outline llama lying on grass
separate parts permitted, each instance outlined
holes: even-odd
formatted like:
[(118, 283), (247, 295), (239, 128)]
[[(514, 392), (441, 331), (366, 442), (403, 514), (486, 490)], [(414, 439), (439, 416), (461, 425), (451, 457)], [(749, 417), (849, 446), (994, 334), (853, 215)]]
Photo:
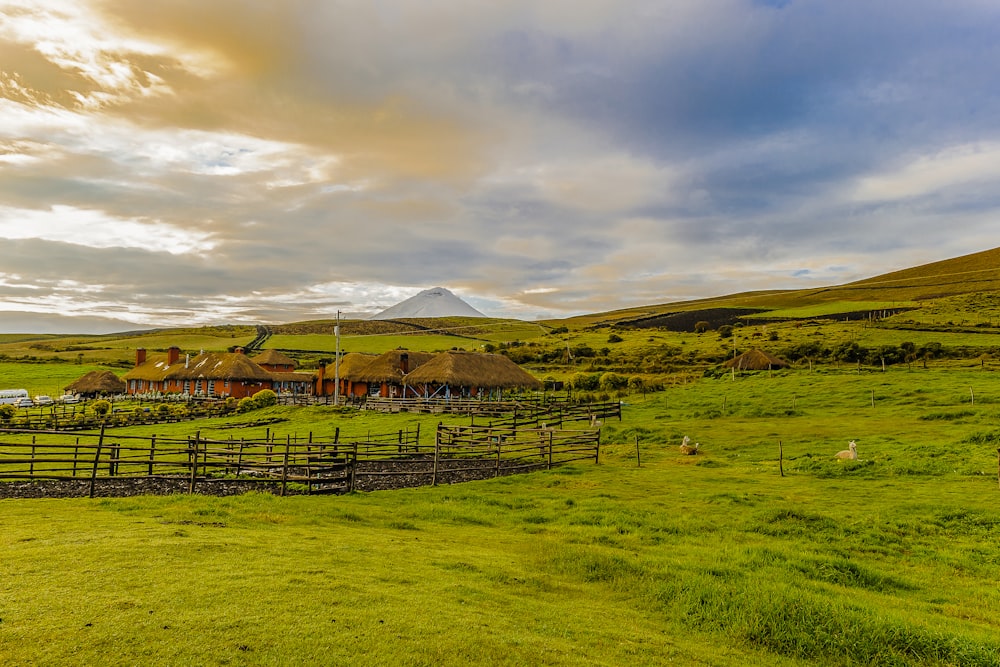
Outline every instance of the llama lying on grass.
[(682, 443), (679, 448), (681, 453), (688, 455), (693, 455), (697, 454), (699, 449), (700, 443), (696, 443), (693, 445), (691, 445), (691, 441), (688, 436), (684, 436)]
[(838, 452), (835, 456), (835, 458), (840, 459), (844, 459), (855, 460), (858, 458), (857, 451), (857, 446), (855, 441), (851, 440), (849, 443), (849, 449)]

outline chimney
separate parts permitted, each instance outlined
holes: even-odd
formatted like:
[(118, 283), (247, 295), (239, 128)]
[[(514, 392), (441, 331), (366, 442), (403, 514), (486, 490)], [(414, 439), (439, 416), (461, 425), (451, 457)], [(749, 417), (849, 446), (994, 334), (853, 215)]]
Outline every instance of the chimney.
[(408, 374), (409, 370), (409, 359), (407, 353), (402, 353), (400, 356), (399, 368), (404, 375)]
[(136, 355), (135, 366), (139, 366), (146, 362), (146, 348), (136, 348)]
[(243, 347), (236, 347), (233, 351), (237, 354), (245, 354), (245, 351)]
[(321, 361), (318, 367), (316, 388), (315, 393), (317, 396), (321, 396), (325, 395), (325, 389), (324, 385), (325, 381), (326, 363)]
[(186, 354), (185, 357), (184, 367), (187, 368), (189, 367), (190, 358), (190, 354)]
[(167, 365), (169, 366), (178, 363), (180, 351), (179, 347), (173, 346), (168, 349)]

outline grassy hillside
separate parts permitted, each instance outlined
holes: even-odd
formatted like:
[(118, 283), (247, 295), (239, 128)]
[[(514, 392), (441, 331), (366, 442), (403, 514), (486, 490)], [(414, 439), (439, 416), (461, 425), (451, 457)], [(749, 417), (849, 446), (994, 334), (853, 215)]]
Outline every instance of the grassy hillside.
[[(246, 664), (580, 665), (585, 664), (835, 665), (858, 664), (994, 666), (1000, 653), (1000, 589), (996, 587), (997, 457), (1000, 395), (994, 371), (972, 368), (917, 368), (858, 373), (852, 369), (797, 370), (699, 379), (659, 393), (628, 397), (623, 422), (606, 424), (602, 462), (477, 483), (336, 497), (146, 497), (125, 499), (0, 501), (0, 653), (8, 664)], [(340, 415), (321, 408), (270, 409), (290, 420), (271, 429), (330, 431), (339, 422), (345, 432), (413, 423), (412, 415)], [(832, 456), (853, 438), (859, 443), (860, 460), (837, 463)], [(701, 455), (683, 457), (676, 448), (684, 434), (701, 443)]]

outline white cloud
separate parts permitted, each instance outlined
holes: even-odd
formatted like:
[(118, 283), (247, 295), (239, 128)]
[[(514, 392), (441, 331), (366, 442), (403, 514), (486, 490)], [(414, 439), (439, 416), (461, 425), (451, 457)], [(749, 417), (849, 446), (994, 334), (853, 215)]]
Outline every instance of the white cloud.
[(857, 201), (888, 201), (906, 199), (932, 194), (958, 185), (994, 183), (1000, 181), (1000, 143), (985, 142), (958, 145), (936, 153), (920, 156), (892, 171), (867, 176), (859, 180), (852, 197)]
[(144, 221), (115, 218), (101, 211), (80, 209), (67, 206), (56, 205), (47, 210), (34, 210), (0, 207), (0, 238), (13, 239), (36, 239), (67, 243), (94, 248), (136, 248), (157, 252), (166, 252), (171, 254), (204, 253), (214, 248), (215, 244), (209, 234), (189, 229), (183, 229), (157, 221)]

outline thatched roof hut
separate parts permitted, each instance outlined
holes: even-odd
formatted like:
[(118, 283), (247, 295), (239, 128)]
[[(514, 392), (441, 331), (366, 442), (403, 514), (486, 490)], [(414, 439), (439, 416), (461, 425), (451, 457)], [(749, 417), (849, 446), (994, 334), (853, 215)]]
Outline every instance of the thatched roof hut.
[[(403, 350), (390, 350), (376, 357), (351, 377), (347, 378), (356, 382), (377, 383), (385, 382), (398, 384), (402, 384), (404, 376), (432, 359), (434, 355), (424, 352), (415, 352)], [(340, 377), (345, 377), (342, 368)]]
[(171, 367), (169, 374), (170, 379), (213, 379), (269, 381), (272, 377), (271, 373), (240, 352), (230, 353), (203, 352), (186, 362), (177, 364)]
[(113, 394), (124, 393), (126, 389), (126, 383), (110, 370), (99, 371), (95, 370), (84, 375), (64, 388), (67, 393), (79, 394), (85, 396), (96, 396), (104, 394)]
[[(340, 359), (339, 368), (339, 374), (342, 379), (353, 379), (375, 359), (378, 355), (356, 352), (345, 353)], [(333, 369), (328, 368), (328, 372)]]
[(727, 368), (734, 368), (737, 370), (768, 370), (789, 367), (789, 363), (771, 354), (759, 349), (752, 349), (722, 364)]
[(413, 371), (406, 375), (405, 381), (409, 386), (422, 385), (493, 389), (530, 388), (535, 389), (541, 388), (542, 383), (505, 356), (496, 354), (461, 352), (452, 351), (439, 354)]
[(291, 358), (277, 350), (273, 349), (268, 349), (257, 355), (250, 357), (252, 361), (270, 371), (291, 372), (297, 367), (297, 363)]

